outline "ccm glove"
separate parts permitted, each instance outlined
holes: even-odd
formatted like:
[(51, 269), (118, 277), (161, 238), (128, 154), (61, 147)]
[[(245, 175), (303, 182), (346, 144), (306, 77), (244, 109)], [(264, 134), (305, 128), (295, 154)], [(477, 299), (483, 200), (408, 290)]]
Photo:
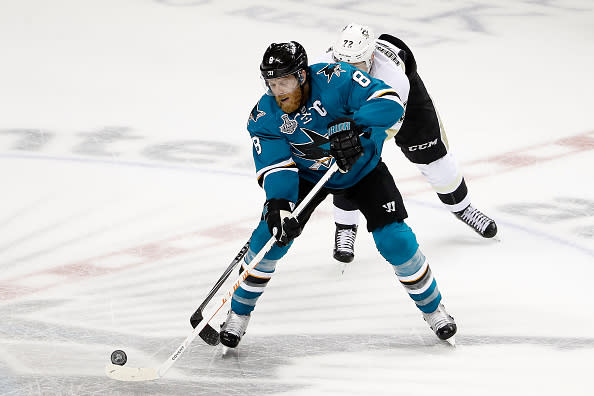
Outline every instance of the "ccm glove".
[(276, 244), (280, 246), (286, 246), (295, 238), (301, 234), (302, 229), (296, 217), (292, 213), (295, 204), (285, 199), (268, 199), (264, 206), (264, 218), (268, 226), (269, 231), (277, 240)]
[(330, 153), (335, 159), (341, 173), (346, 173), (351, 170), (353, 165), (363, 154), (363, 148), (360, 141), (359, 134), (363, 132), (361, 126), (357, 125), (353, 119), (346, 117), (340, 117), (328, 124), (328, 130), (330, 142)]

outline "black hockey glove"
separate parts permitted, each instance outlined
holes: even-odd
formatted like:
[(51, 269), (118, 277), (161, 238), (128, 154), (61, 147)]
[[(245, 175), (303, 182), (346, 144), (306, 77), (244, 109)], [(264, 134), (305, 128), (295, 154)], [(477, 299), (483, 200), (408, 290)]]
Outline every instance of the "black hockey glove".
[(292, 215), (294, 204), (286, 199), (268, 199), (264, 206), (264, 218), (268, 226), (269, 231), (277, 240), (276, 244), (280, 246), (286, 246), (295, 238), (300, 235), (302, 230), (297, 218)]
[(363, 148), (360, 141), (359, 134), (362, 133), (362, 127), (356, 124), (355, 121), (347, 117), (341, 117), (328, 124), (328, 128), (330, 143), (330, 153), (335, 159), (341, 173), (346, 173), (351, 170), (353, 165), (363, 154)]

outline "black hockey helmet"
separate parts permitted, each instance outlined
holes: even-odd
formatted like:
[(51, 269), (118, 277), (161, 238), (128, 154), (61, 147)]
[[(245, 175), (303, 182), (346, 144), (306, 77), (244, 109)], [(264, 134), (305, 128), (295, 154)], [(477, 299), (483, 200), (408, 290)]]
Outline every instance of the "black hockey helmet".
[[(299, 72), (305, 69), (308, 75), (308, 61), (306, 52), (302, 45), (295, 41), (291, 41), (287, 43), (272, 43), (266, 50), (263, 56), (263, 59), (260, 65), (260, 71), (263, 79), (266, 80), (285, 76)], [(305, 81), (302, 81), (297, 74), (296, 76), (302, 85)]]

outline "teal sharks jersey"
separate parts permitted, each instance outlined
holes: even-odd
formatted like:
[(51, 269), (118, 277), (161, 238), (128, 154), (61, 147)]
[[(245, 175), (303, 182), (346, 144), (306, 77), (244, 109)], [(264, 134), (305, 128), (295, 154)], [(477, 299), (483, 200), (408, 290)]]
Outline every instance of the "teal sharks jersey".
[(267, 198), (283, 198), (296, 203), (299, 177), (315, 183), (325, 174), (334, 159), (330, 155), (329, 138), (326, 126), (337, 117), (350, 117), (367, 131), (361, 138), (364, 154), (348, 173), (335, 173), (324, 186), (333, 189), (343, 189), (354, 185), (372, 170), (379, 162), (383, 145), (387, 135), (386, 131), (399, 121), (403, 113), (403, 105), (396, 91), (380, 80), (371, 77), (366, 73), (346, 63), (322, 63), (309, 66), (311, 93), (306, 104), (291, 114), (284, 113), (277, 104), (273, 96), (263, 95), (250, 114), (247, 127), (253, 143), (253, 154), (258, 182), (265, 190)]

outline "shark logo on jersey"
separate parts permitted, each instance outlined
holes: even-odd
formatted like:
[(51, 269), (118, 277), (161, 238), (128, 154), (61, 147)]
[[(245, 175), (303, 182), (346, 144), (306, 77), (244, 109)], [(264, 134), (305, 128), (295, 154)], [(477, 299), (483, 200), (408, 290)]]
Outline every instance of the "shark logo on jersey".
[(293, 134), (297, 128), (299, 123), (295, 120), (290, 119), (288, 114), (284, 114), (280, 117), (283, 121), (283, 123), (279, 128), (282, 133), (289, 134)]
[(340, 73), (344, 72), (345, 71), (341, 69), (341, 64), (328, 64), (323, 68), (316, 73), (317, 74), (322, 74), (326, 76), (328, 80), (328, 84), (330, 82), (332, 77), (335, 75), (340, 78)]
[(309, 138), (310, 142), (298, 144), (296, 143), (291, 143), (292, 151), (295, 156), (306, 160), (313, 161), (309, 168), (313, 170), (316, 170), (323, 166), (329, 169), (332, 158), (329, 149), (329, 139), (327, 135), (321, 135), (310, 129), (304, 128), (299, 129)]
[(248, 121), (248, 125), (250, 121), (257, 122), (258, 119), (266, 114), (265, 112), (260, 110), (259, 107), (259, 101), (254, 107), (251, 112)]

